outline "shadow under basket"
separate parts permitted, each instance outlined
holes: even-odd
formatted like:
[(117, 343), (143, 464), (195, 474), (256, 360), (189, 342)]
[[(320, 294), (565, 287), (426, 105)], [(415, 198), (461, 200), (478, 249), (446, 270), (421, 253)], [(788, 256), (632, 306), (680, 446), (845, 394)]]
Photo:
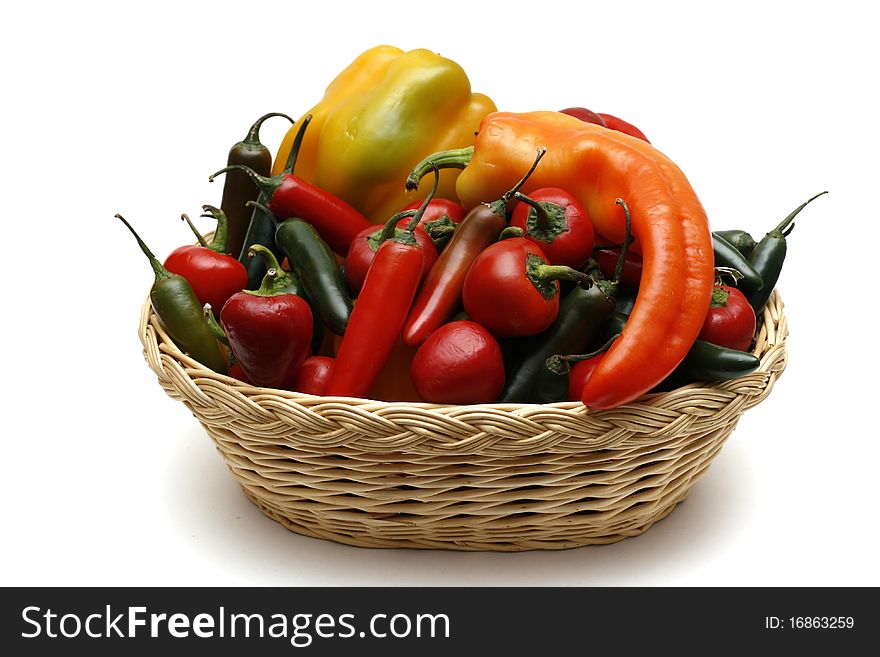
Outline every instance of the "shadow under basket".
[(581, 403), (446, 405), (313, 396), (251, 386), (211, 371), (182, 353), (170, 340), (146, 301), (143, 307), (139, 330), (146, 360), (169, 396), (184, 403), (204, 426), (247, 496), (268, 516), (296, 533), (363, 547), (507, 551), (571, 548), (591, 544), (606, 544), (643, 533), (681, 502), (721, 448), (743, 412), (765, 399), (785, 367), (787, 328), (781, 299), (775, 291), (760, 319), (754, 352), (762, 361), (758, 371), (728, 382), (685, 386), (669, 392), (647, 395), (634, 403), (604, 411), (587, 411)]

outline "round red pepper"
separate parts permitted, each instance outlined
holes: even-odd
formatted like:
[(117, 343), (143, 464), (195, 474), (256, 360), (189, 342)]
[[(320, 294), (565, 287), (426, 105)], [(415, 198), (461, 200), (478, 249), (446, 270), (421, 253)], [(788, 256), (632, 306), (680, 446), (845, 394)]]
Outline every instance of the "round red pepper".
[[(456, 224), (461, 223), (467, 211), (457, 202), (451, 200), (439, 198), (431, 201), (418, 225), (424, 228), (426, 224), (443, 219), (443, 217), (447, 217)], [(405, 211), (414, 210), (418, 210), (422, 201), (415, 201), (402, 209)]]
[(559, 309), (559, 279), (563, 278), (583, 283), (592, 283), (589, 276), (568, 267), (549, 264), (541, 248), (527, 238), (513, 237), (492, 244), (475, 259), (465, 278), (462, 291), (463, 308), (470, 318), (484, 326), (496, 337), (520, 337), (534, 335), (549, 327), (557, 317)]
[(603, 120), (605, 125), (609, 128), (638, 138), (650, 144), (650, 142), (643, 132), (635, 126), (624, 120), (612, 115), (604, 113), (599, 113), (599, 115)]
[(503, 388), (505, 375), (502, 353), (499, 344), (484, 327), (472, 321), (462, 320), (448, 323), (433, 332), (419, 348), (413, 359), (411, 368), (412, 378), (418, 394), (423, 400), (434, 403), (455, 404), (487, 403), (495, 401)]
[(520, 201), (515, 207), (509, 225), (521, 228), (527, 238), (537, 244), (542, 250), (551, 264), (568, 266), (580, 270), (591, 255), (595, 239), (592, 223), (587, 212), (579, 201), (571, 194), (561, 188), (540, 188), (527, 195), (516, 193), (516, 199)]
[(584, 387), (587, 381), (604, 356), (604, 353), (582, 361), (579, 361), (572, 365), (569, 374), (569, 385), (567, 399), (569, 401), (580, 401), (581, 399)]
[(312, 356), (304, 360), (290, 386), (292, 390), (306, 394), (321, 396), (325, 394), (326, 389), (335, 367), (335, 359), (328, 356)]
[(589, 123), (593, 123), (601, 126), (606, 127), (606, 123), (602, 115), (586, 108), (580, 107), (573, 107), (560, 110), (561, 113), (569, 115)]
[(259, 291), (239, 291), (227, 301), (220, 313), (220, 321), (234, 356), (249, 381), (258, 386), (280, 388), (285, 388), (289, 386), (309, 352), (313, 329), (313, 316), (308, 303), (298, 296), (288, 293), (277, 294), (272, 291), (272, 284), (277, 274), (276, 269), (269, 269)]
[(711, 304), (698, 338), (705, 341), (721, 346), (742, 351), (747, 351), (751, 345), (756, 329), (756, 314), (746, 298), (738, 289), (724, 285), (716, 285), (713, 291)]
[(180, 275), (188, 281), (202, 306), (208, 302), (217, 314), (228, 299), (234, 294), (246, 288), (248, 284), (247, 270), (238, 260), (225, 253), (227, 234), (227, 220), (225, 214), (219, 209), (206, 204), (203, 209), (218, 221), (218, 226), (211, 244), (207, 244), (204, 239), (190, 222), (186, 215), (181, 216), (189, 224), (199, 241), (199, 245), (182, 246), (171, 252), (164, 262), (165, 268), (172, 273)]

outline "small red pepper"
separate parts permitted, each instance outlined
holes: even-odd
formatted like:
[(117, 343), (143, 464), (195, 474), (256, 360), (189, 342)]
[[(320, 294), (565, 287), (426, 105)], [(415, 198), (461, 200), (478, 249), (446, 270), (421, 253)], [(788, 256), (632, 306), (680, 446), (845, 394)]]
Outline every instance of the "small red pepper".
[(412, 362), (411, 373), (416, 390), (423, 400), (434, 403), (457, 404), (490, 403), (497, 399), (504, 385), (505, 373), (503, 358), (499, 344), (484, 327), (473, 321), (462, 320), (447, 323), (433, 333), (419, 348)]
[(587, 212), (579, 201), (571, 194), (561, 188), (542, 188), (532, 192), (527, 196), (518, 192), (515, 196), (520, 202), (514, 210), (509, 225), (521, 228), (527, 238), (539, 246), (553, 265), (563, 265), (578, 269), (582, 269), (591, 256), (595, 239), (592, 223)]
[[(373, 226), (360, 232), (351, 243), (345, 262), (345, 277), (350, 289), (353, 294), (358, 294), (371, 264), (380, 245), (380, 237), (383, 231), (383, 226)], [(421, 281), (425, 277), (438, 258), (437, 249), (434, 242), (422, 227), (422, 221), (411, 233), (422, 250), (424, 263)], [(410, 218), (403, 218), (396, 225), (399, 231), (406, 231)], [(412, 216), (416, 212), (412, 210), (407, 210), (394, 216)]]
[(549, 264), (541, 248), (527, 238), (513, 237), (495, 243), (483, 251), (474, 261), (465, 279), (462, 294), (464, 309), (470, 318), (485, 327), (498, 338), (523, 337), (537, 334), (549, 327), (557, 317), (559, 310), (559, 279), (571, 280), (587, 286), (592, 284), (591, 276), (569, 267)]
[(604, 352), (585, 360), (580, 361), (571, 366), (569, 377), (569, 385), (567, 397), (567, 401), (580, 401), (585, 384), (604, 356)]
[(742, 351), (749, 351), (756, 329), (756, 314), (743, 293), (736, 288), (724, 285), (716, 285), (713, 290), (711, 304), (698, 338), (716, 345)]
[[(285, 171), (276, 176), (266, 177), (243, 165), (230, 165), (209, 176), (209, 182), (220, 174), (239, 169), (249, 175), (268, 200), (265, 204), (274, 215), (281, 219), (297, 217), (311, 224), (332, 250), (342, 256), (346, 255), (351, 241), (363, 230), (374, 225), (353, 207), (338, 197), (294, 174), (294, 169), (299, 148), (293, 147)], [(311, 119), (311, 114), (302, 121), (295, 146), (300, 144), (304, 133)]]
[[(596, 246), (593, 256), (603, 274), (609, 279), (614, 277), (621, 251), (621, 245), (614, 245), (612, 241), (597, 233), (595, 237)], [(642, 268), (642, 256), (629, 248), (626, 253), (619, 281), (633, 288), (638, 288), (641, 280)]]
[(307, 302), (294, 294), (284, 292), (278, 293), (274, 285), (278, 272), (272, 267), (267, 272), (259, 289), (255, 291), (244, 290), (230, 297), (220, 312), (220, 323), (226, 334), (231, 351), (248, 380), (255, 385), (264, 387), (285, 388), (290, 385), (310, 350), (313, 328), (313, 315)]
[(170, 253), (164, 263), (166, 269), (185, 278), (193, 289), (201, 305), (209, 302), (216, 313), (232, 295), (247, 287), (248, 277), (245, 267), (236, 259), (225, 253), (227, 238), (227, 218), (221, 209), (205, 204), (202, 209), (211, 214), (201, 215), (212, 217), (217, 220), (217, 228), (210, 246), (193, 225), (186, 215), (182, 215), (198, 239), (200, 245), (188, 245), (179, 247)]
[(636, 137), (650, 144), (650, 142), (643, 132), (640, 129), (628, 122), (615, 116), (605, 113), (598, 113), (608, 128)]
[[(479, 254), (487, 247), (496, 241), (506, 225), (506, 214), (508, 206), (516, 193), (534, 171), (546, 151), (543, 147), (538, 153), (530, 169), (509, 191), (493, 203), (476, 205), (468, 213), (454, 232), (452, 238), (428, 274), (416, 298), (403, 329), (403, 342), (409, 346), (419, 346), (437, 329), (453, 315), (461, 299), (464, 282), (470, 268)], [(407, 186), (418, 185), (408, 181)]]
[(306, 394), (321, 396), (325, 394), (327, 386), (335, 368), (335, 358), (327, 356), (311, 356), (303, 362), (290, 386), (292, 390)]
[(379, 376), (397, 341), (418, 289), (424, 266), (424, 256), (421, 248), (412, 233), (418, 224), (439, 183), (439, 171), (435, 168), (435, 180), (433, 190), (413, 217), (405, 231), (396, 233), (397, 215), (390, 218), (383, 229), (380, 246), (367, 273), (358, 300), (352, 312), (336, 357), (336, 367), (327, 388), (327, 396), (366, 397)]
[(571, 107), (559, 111), (564, 114), (572, 116), (586, 122), (596, 124), (607, 128), (606, 123), (602, 115), (586, 108), (582, 107)]

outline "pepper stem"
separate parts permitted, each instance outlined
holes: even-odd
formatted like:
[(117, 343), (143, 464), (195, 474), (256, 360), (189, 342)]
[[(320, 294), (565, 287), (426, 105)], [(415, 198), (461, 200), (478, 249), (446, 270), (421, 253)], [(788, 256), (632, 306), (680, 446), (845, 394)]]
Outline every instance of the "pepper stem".
[(287, 160), (283, 172), (285, 174), (293, 175), (293, 173), (303, 140), (307, 128), (313, 117), (310, 113), (303, 120), (296, 134)]
[(256, 208), (257, 210), (261, 211), (267, 215), (273, 222), (277, 228), (278, 221), (273, 212), (266, 206), (262, 204), (257, 201), (250, 200), (244, 205)]
[(543, 147), (537, 149), (537, 155), (531, 166), (524, 176), (509, 190), (503, 194), (501, 198), (489, 204), (489, 208), (498, 215), (506, 215), (507, 205), (529, 178), (535, 170), (540, 161), (546, 153), (547, 149)]
[(260, 288), (253, 293), (259, 296), (273, 296), (273, 284), (279, 274), (279, 270), (270, 266), (261, 282)]
[(248, 250), (248, 256), (252, 258), (259, 254), (264, 260), (268, 269), (274, 269), (277, 271), (282, 269), (274, 253), (262, 244), (252, 244)]
[(554, 281), (563, 280), (572, 281), (587, 289), (593, 285), (593, 278), (585, 273), (563, 265), (549, 265), (543, 257), (530, 252), (526, 258), (526, 276), (545, 299), (551, 299), (558, 291)]
[(633, 240), (631, 234), (631, 215), (627, 203), (621, 198), (617, 198), (615, 203), (621, 205), (624, 211), (625, 219), (625, 237), (622, 245), (621, 250), (614, 272), (614, 276), (613, 283), (619, 284), (622, 274), (628, 249)]
[[(380, 232), (374, 234), (378, 236), (375, 242), (375, 251), (386, 240), (395, 236), (397, 229), (397, 224), (401, 219), (414, 216), (417, 211), (415, 210), (405, 210), (395, 214), (387, 220)], [(371, 235), (368, 239), (372, 239)]]
[(564, 376), (570, 372), (570, 364), (576, 362), (591, 359), (607, 351), (620, 336), (620, 332), (607, 340), (604, 344), (594, 351), (586, 354), (574, 355), (554, 355), (549, 357), (545, 362), (545, 366), (557, 375)]
[(246, 173), (254, 182), (260, 190), (270, 197), (281, 184), (281, 176), (275, 176), (270, 178), (263, 176), (246, 165), (233, 164), (225, 167), (209, 176), (209, 182), (213, 182), (216, 177), (233, 170), (240, 170)]
[(269, 112), (258, 119), (251, 127), (242, 143), (249, 145), (257, 146), (261, 145), (259, 137), (259, 132), (264, 122), (268, 119), (274, 117), (282, 117), (287, 119), (292, 123), (296, 123), (289, 115), (279, 112)]
[(226, 250), (228, 238), (228, 220), (226, 214), (220, 209), (214, 206), (208, 205), (203, 205), (202, 208), (207, 213), (200, 216), (216, 219), (217, 224), (211, 244), (208, 248), (214, 251), (222, 254), (226, 254)]
[(169, 278), (173, 276), (156, 258), (137, 233), (121, 214), (114, 214), (115, 218), (121, 220), (128, 229), (134, 236), (138, 244), (142, 251), (147, 257), (154, 272), (156, 282)]
[(727, 275), (733, 280), (735, 286), (744, 276), (738, 269), (727, 267), (714, 267), (715, 277), (715, 285), (722, 285), (722, 276)]
[(431, 171), (434, 165), (440, 169), (452, 168), (463, 169), (470, 163), (474, 153), (474, 146), (469, 146), (464, 148), (441, 151), (427, 156), (414, 167), (406, 178), (405, 185), (406, 190), (411, 191), (418, 188), (421, 178)]
[(217, 321), (210, 303), (205, 303), (203, 307), (203, 313), (208, 325), (216, 339), (227, 346), (229, 345), (228, 338), (223, 328)]
[(817, 198), (828, 193), (828, 191), (824, 191), (809, 199), (800, 205), (794, 210), (774, 229), (768, 233), (768, 235), (779, 236), (787, 236), (794, 228), (793, 220), (807, 205)]
[(183, 213), (180, 218), (185, 221), (188, 225), (195, 236), (200, 246), (206, 248), (210, 248), (203, 236), (197, 229), (193, 224), (187, 214)]
[(433, 199), (438, 189), (440, 179), (439, 168), (436, 163), (432, 163), (432, 167), (434, 174), (434, 181), (431, 192), (425, 198), (407, 226), (405, 230), (410, 233), (413, 233), (416, 227), (417, 227), (430, 203)]
[(509, 238), (518, 237), (522, 238), (526, 235), (523, 229), (517, 226), (507, 226), (500, 233), (497, 241), (502, 241)]
[(547, 210), (546, 205), (551, 205), (559, 208), (563, 207), (553, 203), (545, 203), (539, 202), (517, 191), (514, 196), (518, 200), (527, 204), (532, 208), (529, 213), (530, 215), (534, 214), (535, 220), (535, 226), (540, 230), (548, 230), (554, 228), (554, 223)]

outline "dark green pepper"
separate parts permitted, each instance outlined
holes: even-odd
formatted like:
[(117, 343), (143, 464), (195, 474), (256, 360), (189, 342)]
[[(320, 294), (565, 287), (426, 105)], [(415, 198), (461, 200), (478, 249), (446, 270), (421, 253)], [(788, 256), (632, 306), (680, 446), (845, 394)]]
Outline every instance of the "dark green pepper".
[[(221, 204), (221, 208), (229, 221), (228, 246), (227, 252), (237, 256), (246, 248), (245, 239), (252, 216), (252, 210), (245, 205), (250, 200), (257, 200), (258, 192), (246, 174), (240, 171), (231, 171), (225, 178)], [(247, 166), (264, 175), (271, 175), (272, 155), (268, 148), (260, 142), (259, 131), (265, 121), (272, 117), (284, 117), (293, 123), (293, 119), (284, 113), (272, 112), (260, 117), (251, 127), (243, 140), (233, 145), (228, 154), (227, 165), (239, 164)]]
[(300, 219), (292, 218), (279, 223), (275, 236), (275, 242), (287, 257), (292, 271), (298, 277), (316, 312), (327, 327), (336, 335), (343, 335), (353, 307), (343, 272), (332, 250), (321, 238), (312, 225)]
[(746, 296), (756, 292), (763, 288), (763, 280), (761, 276), (744, 256), (729, 242), (723, 238), (713, 233), (713, 244), (715, 267), (733, 268), (743, 276), (737, 278), (736, 287)]
[(809, 203), (828, 192), (821, 192), (800, 205), (794, 210), (775, 228), (766, 234), (753, 250), (749, 259), (750, 263), (763, 279), (765, 285), (760, 289), (747, 296), (750, 303), (757, 314), (761, 313), (778, 281), (787, 252), (786, 238), (794, 228), (793, 220)]
[(741, 351), (719, 346), (702, 340), (696, 340), (683, 361), (679, 367), (680, 373), (690, 380), (707, 382), (734, 379), (757, 370), (760, 365), (760, 359), (752, 353)]
[(757, 244), (751, 234), (744, 230), (738, 229), (714, 231), (712, 236), (720, 237), (736, 248), (744, 257), (748, 258)]
[(181, 276), (168, 271), (156, 258), (132, 227), (121, 215), (117, 214), (116, 218), (120, 219), (134, 236), (143, 252), (149, 260), (155, 275), (155, 280), (150, 291), (151, 305), (162, 325), (179, 349), (207, 367), (221, 374), (226, 373), (226, 364), (219, 345), (204, 316), (202, 306), (188, 281)]

